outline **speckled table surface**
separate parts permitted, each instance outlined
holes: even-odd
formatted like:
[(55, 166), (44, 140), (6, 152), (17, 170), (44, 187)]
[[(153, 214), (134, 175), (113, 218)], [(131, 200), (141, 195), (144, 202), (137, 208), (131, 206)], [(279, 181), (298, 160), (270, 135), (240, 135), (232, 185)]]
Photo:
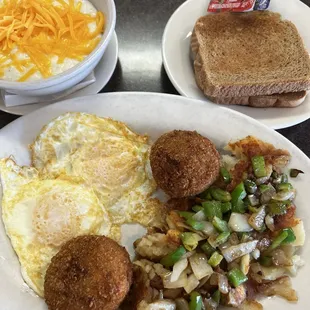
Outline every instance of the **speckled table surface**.
[[(158, 1), (150, 0), (115, 0), (117, 12), (117, 21), (116, 30), (119, 42), (119, 60), (115, 71), (110, 81), (101, 92), (130, 91), (140, 91), (159, 92), (173, 94), (178, 94), (166, 75), (162, 62), (161, 53), (161, 41), (164, 28), (170, 16), (180, 4), (184, 2), (183, 0), (162, 0)], [(310, 119), (301, 124), (278, 131), (290, 140), (302, 150), (310, 158)], [(0, 112), (0, 129), (18, 117), (4, 112)], [(306, 4), (310, 7), (310, 0), (302, 0)]]

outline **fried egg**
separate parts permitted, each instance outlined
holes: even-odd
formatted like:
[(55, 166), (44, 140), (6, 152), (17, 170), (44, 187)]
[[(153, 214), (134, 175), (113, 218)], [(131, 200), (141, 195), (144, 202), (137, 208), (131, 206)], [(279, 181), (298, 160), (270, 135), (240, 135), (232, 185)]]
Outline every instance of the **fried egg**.
[(91, 114), (70, 112), (60, 116), (45, 126), (31, 146), (32, 164), (39, 170), (41, 174), (50, 178), (56, 178), (60, 175), (64, 175), (82, 180), (86, 186), (93, 188), (102, 203), (107, 210), (113, 225), (114, 239), (120, 240), (120, 225), (124, 223), (137, 222), (145, 226), (155, 219), (162, 220), (162, 209), (159, 203), (154, 202), (150, 197), (156, 188), (151, 172), (149, 161), (149, 153), (150, 149), (147, 136), (138, 135), (132, 131), (123, 123), (107, 118), (102, 118)]
[(39, 296), (43, 296), (44, 280), (45, 274), (52, 257), (57, 253), (63, 243), (78, 235), (92, 234), (109, 235), (111, 227), (109, 216), (92, 189), (84, 185), (65, 178), (50, 179), (46, 178), (42, 179), (35, 168), (18, 166), (12, 158), (0, 159), (0, 170), (2, 190), (2, 216), (5, 228), (20, 262), (22, 275), (25, 281)]

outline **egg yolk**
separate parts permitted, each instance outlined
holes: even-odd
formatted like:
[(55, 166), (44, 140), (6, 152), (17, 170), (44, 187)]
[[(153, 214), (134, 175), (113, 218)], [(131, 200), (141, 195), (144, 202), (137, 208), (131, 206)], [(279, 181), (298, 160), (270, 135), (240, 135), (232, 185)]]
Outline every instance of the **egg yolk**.
[(81, 220), (76, 211), (77, 209), (76, 202), (72, 200), (69, 196), (64, 193), (48, 193), (38, 199), (33, 215), (33, 228), (36, 234), (38, 241), (42, 243), (55, 246), (59, 246), (68, 240), (76, 236), (81, 224)]

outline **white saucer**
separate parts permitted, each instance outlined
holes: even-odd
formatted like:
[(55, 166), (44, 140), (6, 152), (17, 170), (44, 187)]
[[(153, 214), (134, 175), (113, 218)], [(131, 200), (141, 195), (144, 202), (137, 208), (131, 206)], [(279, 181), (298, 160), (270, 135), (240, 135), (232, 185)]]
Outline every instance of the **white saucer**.
[[(173, 14), (167, 24), (164, 33), (162, 43), (162, 53), (164, 66), (169, 77), (172, 83), (181, 95), (192, 98), (208, 101), (196, 84), (194, 74), (192, 63), (190, 56), (190, 41), (192, 30), (197, 19), (207, 13), (207, 9), (209, 2), (208, 0), (188, 0), (179, 7)], [(288, 127), (302, 122), (310, 118), (310, 95), (308, 95), (305, 101), (299, 107), (293, 108), (270, 108), (266, 109), (236, 106), (225, 106), (257, 119), (271, 128), (278, 129)], [(271, 0), (269, 10), (280, 13), (282, 17), (291, 21), (295, 24), (305, 44), (310, 54), (310, 24), (309, 20), (310, 12), (310, 8), (298, 0)]]
[[(94, 72), (96, 78), (96, 82), (76, 92), (65, 97), (61, 98), (61, 100), (64, 100), (83, 96), (96, 94), (107, 84), (111, 77), (115, 69), (117, 63), (118, 55), (118, 39), (115, 31), (111, 40), (102, 58), (95, 69)], [(50, 104), (54, 102), (46, 102), (26, 105), (10, 107), (6, 107), (2, 99), (0, 97), (0, 110), (9, 113), (17, 115), (24, 115), (29, 113), (35, 110)]]

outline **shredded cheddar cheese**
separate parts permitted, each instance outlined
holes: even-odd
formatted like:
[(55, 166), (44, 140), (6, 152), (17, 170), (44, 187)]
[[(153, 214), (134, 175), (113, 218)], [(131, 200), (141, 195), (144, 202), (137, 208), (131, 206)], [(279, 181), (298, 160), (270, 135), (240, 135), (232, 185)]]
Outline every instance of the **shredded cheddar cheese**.
[[(4, 4), (0, 9), (0, 78), (3, 77), (5, 69), (10, 67), (14, 67), (24, 75), (17, 81), (27, 81), (29, 77), (39, 71), (44, 78), (52, 76), (51, 67), (51, 58), (57, 55), (57, 63), (60, 64), (67, 58), (74, 59), (80, 61), (84, 59), (87, 55), (91, 53), (100, 41), (100, 34), (104, 32), (105, 20), (103, 13), (99, 12), (94, 16), (90, 14), (81, 13), (81, 9), (82, 3), (71, 0), (4, 0)], [(26, 59), (18, 55), (17, 51), (27, 55)], [(90, 23), (96, 26), (94, 31), (90, 30)]]

